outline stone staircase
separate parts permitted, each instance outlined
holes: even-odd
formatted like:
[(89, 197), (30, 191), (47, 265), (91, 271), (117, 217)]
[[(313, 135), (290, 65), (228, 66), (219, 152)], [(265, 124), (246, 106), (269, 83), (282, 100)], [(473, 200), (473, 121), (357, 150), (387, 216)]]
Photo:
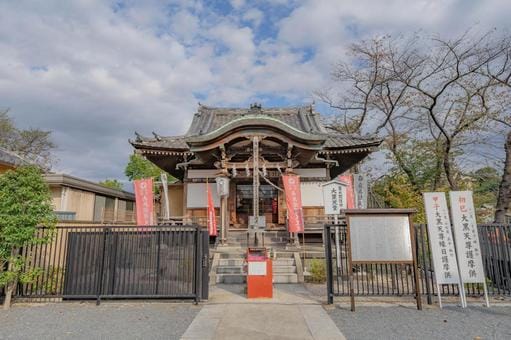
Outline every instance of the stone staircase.
[(216, 252), (213, 257), (212, 266), (210, 276), (210, 283), (213, 284), (221, 283), (230, 284), (238, 284), (246, 282), (246, 275), (244, 271), (245, 254), (241, 248), (234, 248), (232, 249), (224, 249), (220, 252)]
[[(246, 274), (244, 270), (245, 258), (245, 249), (240, 247), (219, 247), (214, 251), (210, 274), (210, 284), (241, 284), (246, 282)], [(299, 254), (296, 252), (287, 251), (269, 250), (273, 260), (273, 283), (293, 283), (304, 282), (303, 278), (302, 263)]]
[(273, 283), (293, 283), (304, 282), (303, 278), (302, 265), (301, 260), (297, 252), (280, 252), (276, 251), (274, 254), (273, 263)]

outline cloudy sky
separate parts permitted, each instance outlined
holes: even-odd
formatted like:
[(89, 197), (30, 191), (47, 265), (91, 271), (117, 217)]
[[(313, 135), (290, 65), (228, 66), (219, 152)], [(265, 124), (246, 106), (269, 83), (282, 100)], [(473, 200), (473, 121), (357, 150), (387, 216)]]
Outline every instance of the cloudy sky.
[(397, 34), (422, 30), (431, 34), (455, 35), (474, 25), (482, 31), (492, 27), (507, 28), (511, 11), (511, 1), (507, 0), (402, 0), (398, 1), (338, 0), (285, 1), (281, 0), (235, 0), (227, 1), (147, 0), (135, 1), (79, 0), (43, 1), (3, 0), (0, 4), (0, 108), (8, 108), (17, 125), (24, 128), (34, 127), (52, 130), (54, 139), (58, 145), (56, 170), (93, 180), (112, 178), (124, 179), (123, 170), (132, 149), (127, 140), (132, 137), (135, 130), (148, 136), (153, 130), (162, 135), (184, 134), (199, 102), (213, 106), (247, 106), (256, 100), (266, 106), (294, 105), (312, 102), (312, 91), (328, 86), (330, 69), (333, 63), (343, 58), (349, 44), (357, 40), (385, 34)]

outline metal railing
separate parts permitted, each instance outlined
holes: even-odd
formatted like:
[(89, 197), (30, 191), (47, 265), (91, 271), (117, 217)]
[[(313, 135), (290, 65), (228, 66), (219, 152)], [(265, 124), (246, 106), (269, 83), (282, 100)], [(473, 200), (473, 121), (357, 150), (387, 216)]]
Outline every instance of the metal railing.
[[(481, 246), (481, 252), (487, 278), (488, 293), (492, 295), (511, 295), (511, 225), (479, 225), (478, 229)], [(352, 269), (353, 275), (353, 286), (355, 295), (362, 296), (391, 295), (398, 296), (415, 294), (413, 271), (412, 265), (394, 264), (386, 264), (372, 264), (354, 265)], [(327, 263), (327, 271), (329, 295), (340, 296), (348, 296), (350, 292), (348, 276), (349, 272), (347, 255), (348, 249), (346, 242), (346, 225), (336, 226), (326, 224), (324, 232), (325, 256)], [(422, 294), (426, 295), (429, 303), (431, 303), (431, 297), (437, 294), (432, 259), (425, 225), (415, 225), (416, 254), (418, 263)], [(466, 294), (472, 296), (480, 296), (484, 293), (482, 284), (466, 284)], [(442, 295), (458, 295), (458, 285), (441, 285)], [(335, 235), (336, 229), (340, 240), (338, 250), (335, 244)]]
[[(192, 299), (196, 301), (207, 297), (208, 277), (208, 247), (207, 234), (198, 226), (188, 225), (186, 226), (129, 226), (57, 227), (49, 243), (29, 246), (22, 249), (21, 255), (25, 260), (26, 265), (25, 270), (37, 273), (34, 281), (28, 284), (19, 284), (14, 298), (35, 301), (48, 298), (83, 299), (121, 298), (147, 298)], [(42, 227), (38, 232), (41, 236), (50, 231)]]

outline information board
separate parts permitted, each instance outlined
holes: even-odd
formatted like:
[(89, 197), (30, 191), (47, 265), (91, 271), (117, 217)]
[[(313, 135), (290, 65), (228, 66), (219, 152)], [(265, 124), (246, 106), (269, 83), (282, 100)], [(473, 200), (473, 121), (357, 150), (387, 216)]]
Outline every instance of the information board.
[(428, 232), (436, 281), (439, 284), (460, 284), (455, 247), (452, 236), (451, 225), (449, 217), (449, 213), (446, 201), (446, 197), (444, 192), (432, 192), (423, 194), (424, 198)]
[(357, 215), (349, 217), (350, 234), (352, 262), (412, 262), (413, 258), (410, 231), (409, 217), (406, 215), (397, 216), (391, 215)]
[(450, 194), (450, 200), (456, 248), (458, 256), (459, 266), (462, 281), (465, 283), (481, 283), (485, 282), (485, 277), (480, 245), (472, 195), (471, 191), (452, 191)]

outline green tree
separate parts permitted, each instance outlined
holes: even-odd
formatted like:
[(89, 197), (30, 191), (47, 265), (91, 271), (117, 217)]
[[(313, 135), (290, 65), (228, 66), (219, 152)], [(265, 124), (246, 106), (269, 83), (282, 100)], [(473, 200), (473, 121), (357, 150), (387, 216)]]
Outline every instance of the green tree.
[(132, 181), (137, 179), (148, 178), (158, 178), (163, 171), (155, 165), (141, 156), (137, 154), (132, 154), (129, 159), (129, 161), (125, 169), (125, 174), (131, 182)]
[[(0, 286), (6, 286), (7, 290), (5, 306), (9, 306), (11, 293), (17, 281), (25, 283), (34, 280), (39, 273), (37, 269), (28, 271), (24, 270), (24, 259), (20, 256), (19, 251), (22, 246), (41, 244), (51, 240), (57, 219), (53, 212), (49, 187), (44, 180), (40, 169), (34, 166), (25, 166), (7, 172), (0, 176), (0, 268), (8, 268), (0, 273)], [(46, 226), (47, 233), (41, 234), (38, 230), (38, 226)]]
[(107, 179), (103, 181), (98, 182), (100, 183), (97, 183), (108, 188), (119, 190), (123, 190), (123, 186), (121, 182), (120, 182), (116, 179)]

